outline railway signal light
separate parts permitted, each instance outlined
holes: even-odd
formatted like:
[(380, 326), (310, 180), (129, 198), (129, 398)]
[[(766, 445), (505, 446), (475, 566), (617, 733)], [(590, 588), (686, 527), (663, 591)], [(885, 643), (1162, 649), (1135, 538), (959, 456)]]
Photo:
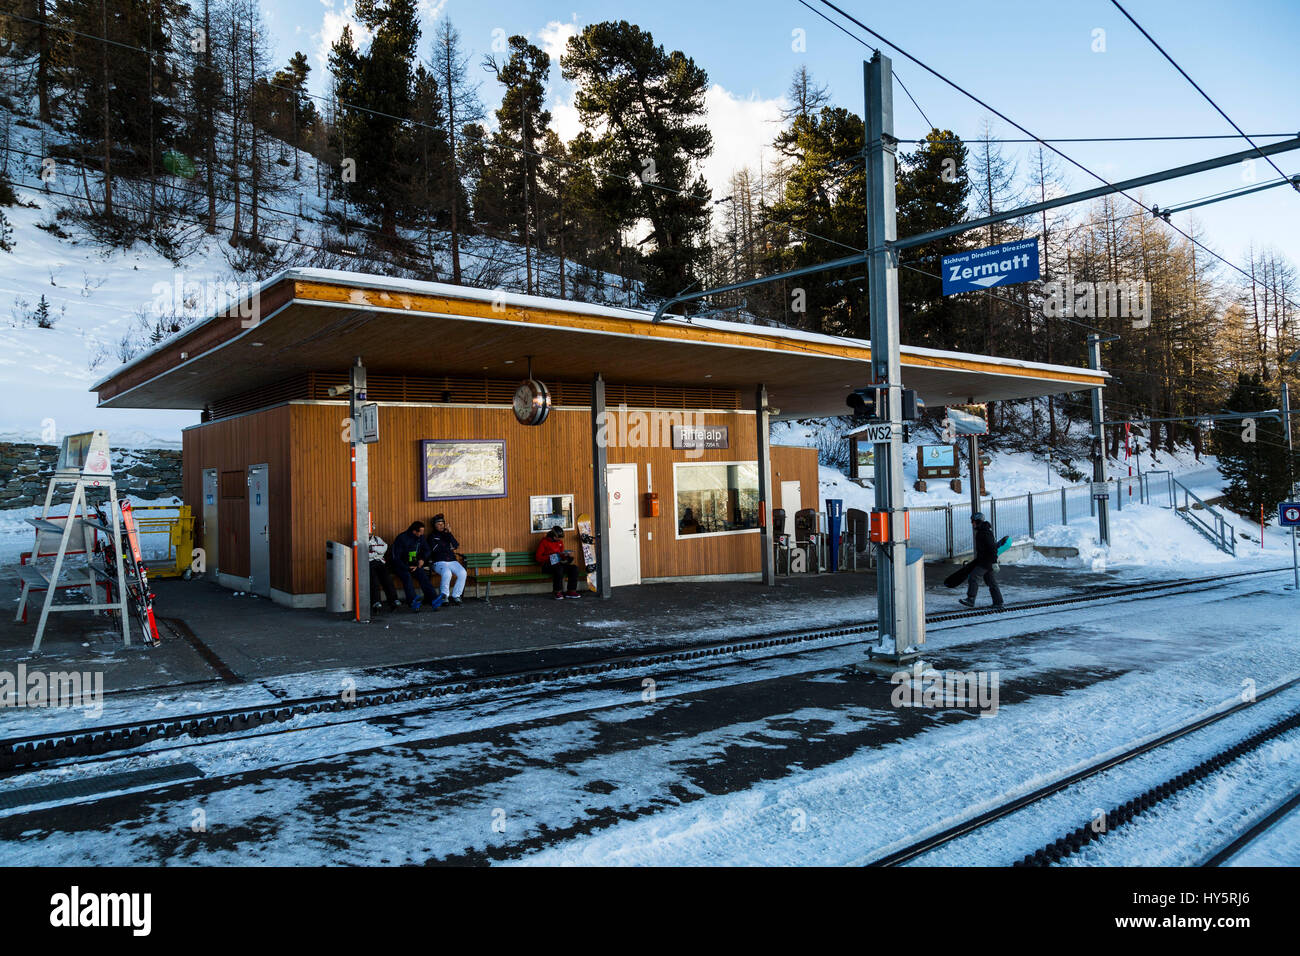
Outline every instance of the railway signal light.
[(846, 398), (846, 404), (851, 409), (854, 421), (867, 421), (883, 419), (887, 417), (887, 389), (875, 386), (853, 390)]
[[(873, 386), (855, 390), (846, 397), (846, 404), (852, 411), (852, 417), (856, 422), (889, 420), (887, 387)], [(924, 401), (914, 389), (901, 389), (901, 420), (906, 421), (917, 421), (923, 416), (926, 407)]]

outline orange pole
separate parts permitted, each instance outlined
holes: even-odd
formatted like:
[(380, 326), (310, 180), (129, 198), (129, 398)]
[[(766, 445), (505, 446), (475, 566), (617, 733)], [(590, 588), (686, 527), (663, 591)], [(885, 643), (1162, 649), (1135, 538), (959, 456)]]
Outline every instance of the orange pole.
[[(354, 441), (350, 446), (351, 487), (352, 539), (359, 549), (363, 545), (358, 536), (356, 497), (357, 486), (356, 471), (356, 447)], [(359, 573), (360, 563), (354, 553), (353, 567), (354, 571), (354, 619), (360, 623)], [(368, 553), (367, 555), (366, 566), (368, 572)], [(368, 549), (368, 538), (364, 544)]]

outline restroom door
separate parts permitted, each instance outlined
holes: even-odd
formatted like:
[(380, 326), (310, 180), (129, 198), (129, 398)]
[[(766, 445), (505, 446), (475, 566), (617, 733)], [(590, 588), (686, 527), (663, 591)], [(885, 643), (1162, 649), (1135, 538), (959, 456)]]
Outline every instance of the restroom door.
[(249, 590), (253, 593), (270, 597), (269, 504), (269, 464), (259, 464), (248, 467), (249, 545), (250, 550), (249, 575)]
[(214, 579), (219, 571), (218, 557), (219, 551), (219, 483), (218, 470), (214, 468), (203, 470), (202, 507), (204, 560), (207, 571)]
[(794, 523), (796, 512), (802, 508), (801, 499), (801, 485), (799, 481), (781, 481), (781, 506), (785, 513), (786, 528), (774, 528), (774, 535), (788, 534), (793, 536), (794, 530)]
[(615, 586), (639, 584), (641, 579), (639, 544), (638, 478), (636, 464), (613, 464), (607, 466), (607, 478), (609, 505), (610, 561), (610, 585)]

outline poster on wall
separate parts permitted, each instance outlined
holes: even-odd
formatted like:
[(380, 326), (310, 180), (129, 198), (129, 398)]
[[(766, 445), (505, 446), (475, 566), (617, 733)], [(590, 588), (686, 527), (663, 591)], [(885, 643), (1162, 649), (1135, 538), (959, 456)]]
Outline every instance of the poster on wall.
[(505, 441), (422, 440), (421, 445), (422, 479), (422, 501), (462, 498), (490, 498), (506, 496)]
[(574, 531), (574, 496), (570, 494), (560, 495), (530, 496), (530, 529), (532, 533), (545, 533), (558, 525), (566, 531)]

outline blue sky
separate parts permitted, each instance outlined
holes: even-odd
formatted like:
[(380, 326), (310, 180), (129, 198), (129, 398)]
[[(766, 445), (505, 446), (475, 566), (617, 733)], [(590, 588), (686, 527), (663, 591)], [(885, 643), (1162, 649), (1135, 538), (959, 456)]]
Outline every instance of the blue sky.
[[(839, 6), (1040, 136), (1077, 137), (1232, 133), (1231, 127), (1106, 0), (1004, 0), (907, 4), (836, 0)], [(426, 57), (437, 18), (450, 18), (476, 61), (490, 51), (495, 30), (521, 34), (554, 51), (584, 23), (626, 18), (651, 32), (658, 43), (687, 52), (710, 76), (709, 110), (716, 154), (705, 168), (716, 197), (723, 194), (727, 172), (742, 165), (756, 166), (776, 129), (775, 115), (795, 67), (806, 62), (816, 78), (829, 86), (834, 103), (862, 111), (862, 62), (871, 52), (793, 0), (660, 0), (656, 3), (495, 0), (422, 0), (425, 29), (420, 48)], [(1300, 5), (1293, 0), (1246, 0), (1229, 5), (1205, 0), (1127, 0), (1125, 7), (1247, 133), (1300, 132), (1300, 62), (1295, 47), (1300, 35)], [(1283, 187), (1175, 217), (1185, 230), (1195, 214), (1210, 246), (1234, 261), (1243, 262), (1248, 245), (1275, 246), (1300, 266), (1300, 193)], [(317, 92), (323, 91), (324, 51), (351, 13), (351, 0), (262, 0), (279, 62), (299, 48), (311, 55)], [(1062, 144), (1064, 152), (1112, 181), (1247, 148), (1240, 140), (1178, 143)], [(888, 49), (898, 75), (934, 123), (969, 138), (978, 134), (986, 117), (994, 121), (995, 136), (1021, 135), (899, 54)], [(1234, 167), (1147, 188), (1146, 199), (1167, 206), (1243, 185), (1243, 170)], [(550, 92), (556, 128), (570, 136), (576, 120), (556, 62)], [(922, 135), (928, 127), (901, 90), (895, 90), (896, 132), (902, 138)], [(1084, 189), (1097, 181), (1061, 161), (1069, 189)], [(500, 98), (494, 82), (485, 72), (479, 94), (491, 109)], [(1274, 158), (1286, 175), (1300, 174), (1299, 151)], [(1261, 159), (1255, 169), (1257, 183), (1277, 175)], [(1105, 52), (1094, 52), (1096, 30), (1105, 30)], [(1028, 147), (1007, 147), (1013, 157), (1027, 162)], [(806, 49), (792, 49), (801, 30)]]

